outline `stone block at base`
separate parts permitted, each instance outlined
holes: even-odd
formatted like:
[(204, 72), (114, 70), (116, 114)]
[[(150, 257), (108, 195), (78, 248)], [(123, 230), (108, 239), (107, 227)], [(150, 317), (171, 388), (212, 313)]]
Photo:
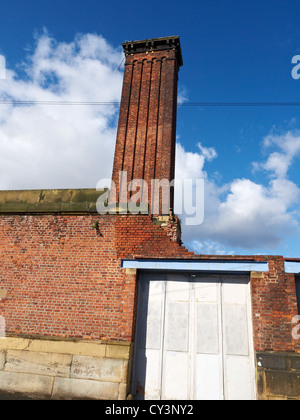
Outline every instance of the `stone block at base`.
[(125, 380), (125, 363), (128, 364), (124, 360), (116, 359), (100, 358), (96, 358), (80, 356), (74, 356), (72, 365), (71, 374), (71, 378), (94, 380), (105, 382), (115, 382), (119, 383)]
[(25, 396), (31, 397), (44, 398), (50, 398), (51, 396), (54, 378), (49, 376), (45, 376), (29, 374), (9, 372), (0, 371), (0, 376), (1, 392), (17, 394), (21, 394)]
[(72, 360), (72, 355), (66, 355), (47, 353), (41, 353), (25, 351), (11, 350), (7, 352), (5, 368), (4, 370), (13, 372), (35, 374), (39, 375), (69, 377), (70, 375), (70, 368)]
[(89, 380), (62, 378), (55, 378), (52, 398), (58, 400), (86, 399), (97, 400), (114, 400), (118, 399), (119, 384), (115, 383), (108, 383)]

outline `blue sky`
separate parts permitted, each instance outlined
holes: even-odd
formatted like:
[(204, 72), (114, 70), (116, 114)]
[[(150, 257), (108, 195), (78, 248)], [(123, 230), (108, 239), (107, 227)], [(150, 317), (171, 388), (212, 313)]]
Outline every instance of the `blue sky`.
[[(0, 53), (5, 57), (9, 73), (6, 81), (0, 80), (0, 97), (44, 99), (57, 98), (99, 101), (119, 99), (122, 80), (122, 70), (117, 70), (122, 59), (121, 42), (172, 35), (180, 35), (184, 64), (180, 71), (180, 95), (190, 102), (300, 102), (300, 81), (292, 78), (292, 57), (300, 54), (300, 2), (291, 0), (239, 1), (235, 0), (141, 1), (122, 1), (10, 0), (1, 4), (0, 17)], [(207, 182), (206, 209), (205, 223), (197, 229), (184, 228), (184, 241), (190, 248), (202, 253), (254, 253), (281, 254), (291, 257), (300, 257), (299, 236), (299, 201), (300, 174), (299, 167), (300, 107), (183, 107), (178, 108), (178, 165), (181, 176), (204, 176)], [(118, 110), (112, 107), (99, 110), (74, 110), (19, 107), (5, 107), (0, 110), (1, 189), (17, 188), (93, 187), (99, 177), (110, 174)], [(186, 170), (179, 160), (199, 163), (198, 167)], [(95, 77), (90, 61), (102, 63)], [(67, 52), (68, 61), (62, 57), (63, 46), (72, 46)], [(82, 74), (83, 64), (86, 70), (86, 84)], [(213, 157), (206, 152), (210, 150), (214, 151)], [(95, 171), (97, 165), (103, 169)]]

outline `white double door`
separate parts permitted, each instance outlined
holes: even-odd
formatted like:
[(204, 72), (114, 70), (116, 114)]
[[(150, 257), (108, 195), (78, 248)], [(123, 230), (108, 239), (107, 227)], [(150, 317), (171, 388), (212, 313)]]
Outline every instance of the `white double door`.
[(255, 399), (255, 377), (252, 332), (250, 286), (248, 277), (218, 276), (203, 276), (143, 273), (140, 277), (139, 298), (132, 391), (137, 399), (172, 400), (248, 400)]

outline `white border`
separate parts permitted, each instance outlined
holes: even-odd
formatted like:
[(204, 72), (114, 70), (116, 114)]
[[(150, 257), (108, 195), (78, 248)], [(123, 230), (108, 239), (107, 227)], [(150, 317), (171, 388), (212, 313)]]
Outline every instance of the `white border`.
[[(248, 273), (251, 272), (269, 272), (269, 267), (268, 262), (230, 261), (201, 261), (197, 260), (193, 261), (175, 260), (137, 260), (122, 260), (122, 268), (126, 268), (146, 270), (169, 270), (196, 271), (233, 272)], [(300, 271), (300, 263), (299, 265), (299, 273)]]

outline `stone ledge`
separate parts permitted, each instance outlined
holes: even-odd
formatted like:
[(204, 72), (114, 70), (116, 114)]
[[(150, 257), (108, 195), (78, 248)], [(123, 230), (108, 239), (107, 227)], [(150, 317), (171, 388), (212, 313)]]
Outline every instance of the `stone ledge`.
[(55, 190), (31, 190), (9, 191), (0, 191), (0, 213), (68, 213), (87, 213), (85, 212), (92, 213), (97, 212), (96, 203), (99, 197), (107, 191), (107, 189), (99, 191), (95, 189), (59, 189)]
[(7, 338), (0, 339), (0, 351), (3, 351), (11, 349), (12, 350), (24, 350), (28, 348), (30, 340), (28, 339), (21, 338), (17, 338), (5, 337)]
[(105, 357), (106, 349), (106, 345), (101, 342), (99, 343), (88, 343), (82, 342), (74, 343), (65, 341), (30, 340), (30, 342), (27, 350), (35, 352), (41, 352), (62, 354), (81, 355), (97, 357)]
[(120, 203), (107, 205), (102, 213), (98, 213), (97, 208), (97, 202), (100, 196), (108, 192), (108, 189), (97, 190), (95, 189), (50, 189), (48, 190), (32, 190), (0, 191), (0, 214), (49, 214), (53, 213), (66, 214), (82, 214), (91, 213), (119, 215), (134, 215), (138, 214), (147, 215), (149, 212), (149, 207), (147, 203), (143, 203), (137, 208), (126, 203), (124, 204)]
[(256, 353), (258, 369), (261, 370), (289, 371), (296, 370), (300, 372), (300, 354), (295, 353), (279, 352), (258, 352)]
[(8, 338), (0, 339), (0, 351), (15, 350), (25, 350), (29, 352), (44, 353), (51, 353), (71, 355), (86, 356), (102, 358), (112, 358), (128, 360), (130, 358), (132, 343), (113, 341), (94, 341), (90, 342), (86, 341), (78, 341), (76, 342), (64, 340), (30, 339), (6, 337)]

